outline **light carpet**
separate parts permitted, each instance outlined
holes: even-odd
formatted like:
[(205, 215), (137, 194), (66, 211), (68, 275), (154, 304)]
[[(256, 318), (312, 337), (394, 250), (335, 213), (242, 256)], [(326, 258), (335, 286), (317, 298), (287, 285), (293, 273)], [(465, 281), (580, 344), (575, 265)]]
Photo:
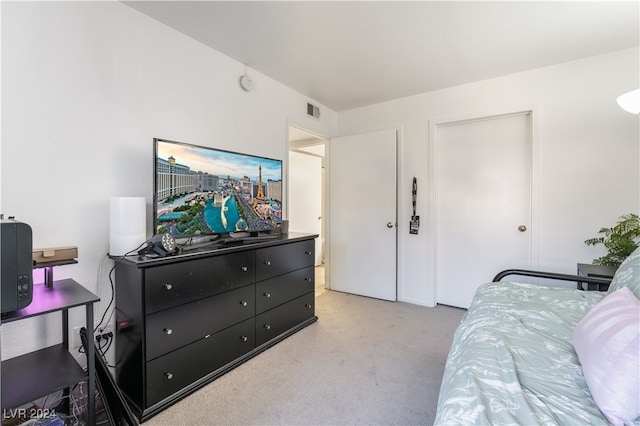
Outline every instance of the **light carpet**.
[(316, 298), (316, 314), (319, 320), (243, 364), (145, 422), (144, 426), (163, 425), (432, 425), (435, 418), (436, 404), (446, 359), (454, 332), (466, 310), (444, 306), (430, 308), (399, 302), (390, 302), (326, 290)]

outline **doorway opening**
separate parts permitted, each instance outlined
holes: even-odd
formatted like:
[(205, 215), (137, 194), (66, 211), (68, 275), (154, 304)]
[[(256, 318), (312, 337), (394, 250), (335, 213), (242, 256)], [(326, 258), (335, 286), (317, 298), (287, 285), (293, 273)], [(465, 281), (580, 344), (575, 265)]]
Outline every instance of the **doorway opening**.
[(325, 277), (325, 156), (327, 145), (327, 140), (312, 133), (294, 126), (288, 126), (288, 135), (289, 158), (288, 165), (288, 196), (287, 215), (289, 222), (289, 232), (298, 232), (320, 235), (316, 240), (315, 277), (315, 296), (321, 295), (328, 288)]

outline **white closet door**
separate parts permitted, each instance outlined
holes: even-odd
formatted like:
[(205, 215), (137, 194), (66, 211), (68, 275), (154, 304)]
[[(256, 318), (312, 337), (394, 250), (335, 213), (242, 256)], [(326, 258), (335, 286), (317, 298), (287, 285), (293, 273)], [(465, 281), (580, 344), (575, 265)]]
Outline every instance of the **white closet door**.
[(437, 214), (436, 271), (437, 303), (467, 308), (478, 286), (489, 281), (502, 269), (531, 267), (531, 122), (529, 112), (436, 126), (437, 184)]

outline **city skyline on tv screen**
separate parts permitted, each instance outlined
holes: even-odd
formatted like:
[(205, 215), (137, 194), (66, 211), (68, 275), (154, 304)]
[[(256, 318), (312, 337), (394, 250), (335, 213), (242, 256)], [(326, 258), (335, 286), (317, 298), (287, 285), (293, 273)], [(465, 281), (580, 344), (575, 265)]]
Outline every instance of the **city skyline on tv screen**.
[(282, 161), (217, 149), (179, 143), (160, 141), (157, 146), (157, 157), (164, 159), (174, 157), (177, 163), (189, 166), (191, 170), (204, 172), (219, 176), (229, 176), (236, 178), (247, 176), (254, 180), (258, 180), (258, 167), (261, 166), (263, 179), (282, 180)]
[(176, 236), (187, 236), (246, 231), (256, 231), (272, 229), (280, 225), (282, 216), (282, 162), (278, 160), (170, 141), (156, 140), (155, 179), (155, 233), (168, 232)]

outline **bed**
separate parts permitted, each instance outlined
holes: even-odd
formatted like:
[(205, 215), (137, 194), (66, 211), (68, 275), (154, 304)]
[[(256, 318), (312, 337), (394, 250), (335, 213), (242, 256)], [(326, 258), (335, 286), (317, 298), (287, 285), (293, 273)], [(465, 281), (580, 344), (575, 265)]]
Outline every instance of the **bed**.
[(618, 269), (607, 292), (585, 291), (563, 287), (549, 287), (511, 282), (494, 282), (481, 285), (455, 334), (447, 360), (438, 402), (435, 425), (607, 425), (640, 424), (640, 373), (638, 369), (640, 354), (639, 328), (640, 324), (640, 247)]

